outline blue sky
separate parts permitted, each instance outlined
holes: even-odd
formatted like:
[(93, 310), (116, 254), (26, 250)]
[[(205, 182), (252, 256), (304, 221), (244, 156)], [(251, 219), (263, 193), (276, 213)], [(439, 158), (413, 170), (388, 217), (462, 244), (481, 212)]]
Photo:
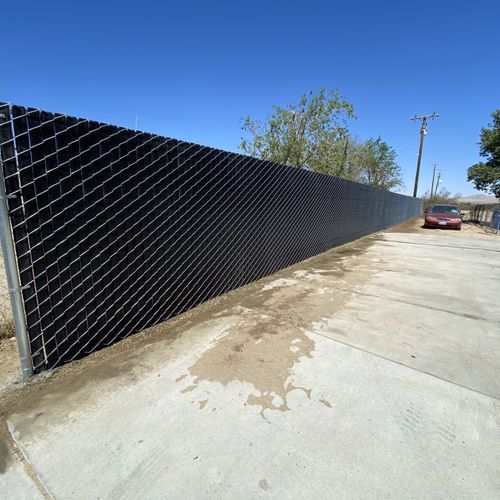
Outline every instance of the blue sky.
[(338, 89), (354, 105), (358, 119), (351, 124), (352, 131), (362, 139), (380, 135), (397, 150), (409, 193), (412, 189), (419, 138), (419, 125), (409, 120), (411, 115), (436, 112), (442, 116), (428, 125), (419, 193), (429, 188), (433, 162), (443, 169), (444, 186), (454, 193), (474, 194), (473, 186), (466, 182), (466, 168), (478, 160), (479, 129), (488, 123), (490, 112), (500, 107), (500, 3), (496, 1), (424, 1), (334, 2), (330, 1), (238, 2), (101, 1), (69, 2), (27, 0), (23, 2), (5, 2), (2, 8), (3, 71), (0, 80), (0, 100), (76, 115), (133, 128), (138, 115), (138, 129), (235, 151), (241, 138), (240, 120), (245, 114), (265, 119), (273, 104), (285, 104), (298, 98), (302, 92), (323, 87)]

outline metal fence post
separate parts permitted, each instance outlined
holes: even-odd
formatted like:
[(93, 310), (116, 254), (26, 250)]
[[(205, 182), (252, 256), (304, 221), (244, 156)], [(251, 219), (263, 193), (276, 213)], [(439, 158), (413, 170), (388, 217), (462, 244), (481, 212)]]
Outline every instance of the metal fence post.
[(33, 368), (31, 356), (30, 345), (25, 318), (25, 314), (14, 245), (8, 210), (2, 163), (0, 159), (0, 237), (10, 297), (18, 347), (19, 351), (22, 376), (24, 381), (33, 375)]

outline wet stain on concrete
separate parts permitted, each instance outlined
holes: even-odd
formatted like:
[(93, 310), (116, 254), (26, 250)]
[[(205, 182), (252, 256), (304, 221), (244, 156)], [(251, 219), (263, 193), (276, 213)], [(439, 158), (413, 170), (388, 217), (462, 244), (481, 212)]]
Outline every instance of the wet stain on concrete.
[[(311, 330), (319, 318), (330, 317), (342, 307), (352, 293), (339, 287), (341, 274), (358, 271), (359, 277), (350, 280), (360, 285), (373, 274), (364, 270), (368, 263), (359, 258), (355, 265), (339, 266), (340, 259), (360, 257), (370, 245), (370, 241), (364, 241), (351, 248), (343, 248), (343, 252), (330, 252), (314, 258), (314, 266), (296, 266), (275, 275), (271, 287), (262, 287), (258, 290), (254, 290), (217, 316), (229, 315), (238, 318), (237, 323), (229, 328), (224, 335), (216, 339), (189, 369), (192, 385), (182, 391), (194, 390), (203, 380), (227, 385), (234, 381), (250, 384), (253, 388), (246, 398), (246, 404), (260, 407), (260, 414), (264, 419), (267, 411), (289, 411), (288, 396), (292, 390), (302, 390), (310, 400), (312, 388), (293, 386), (294, 367), (305, 359), (313, 357), (315, 345), (314, 341), (306, 332)], [(322, 399), (322, 404), (331, 408), (331, 403)]]
[(198, 400), (199, 405), (199, 409), (202, 410), (204, 409), (208, 401), (207, 399), (199, 401)]
[[(302, 357), (311, 357), (314, 349), (314, 342), (302, 332), (290, 327), (288, 323), (283, 323), (273, 316), (262, 318), (259, 312), (247, 312), (235, 326), (225, 336), (214, 343), (189, 369), (195, 386), (202, 380), (208, 380), (226, 385), (233, 381), (242, 381), (252, 385), (257, 392), (248, 396), (247, 403), (262, 406), (262, 412), (267, 409), (284, 411), (288, 409), (287, 402), (287, 393), (296, 388), (287, 381), (294, 365)], [(296, 342), (294, 351), (290, 350), (291, 343), (297, 339), (299, 335), (300, 342)], [(249, 322), (254, 324), (248, 328)], [(308, 389), (303, 389), (308, 393)]]
[(309, 399), (311, 399), (311, 389), (307, 389), (302, 387), (297, 387), (290, 383), (288, 383), (283, 391), (275, 392), (267, 392), (263, 393), (259, 396), (255, 396), (254, 394), (250, 394), (247, 399), (247, 404), (261, 406), (260, 416), (266, 419), (264, 411), (267, 410), (275, 410), (283, 412), (288, 411), (289, 409), (287, 401), (287, 397), (290, 392), (294, 390), (300, 390), (304, 392)]

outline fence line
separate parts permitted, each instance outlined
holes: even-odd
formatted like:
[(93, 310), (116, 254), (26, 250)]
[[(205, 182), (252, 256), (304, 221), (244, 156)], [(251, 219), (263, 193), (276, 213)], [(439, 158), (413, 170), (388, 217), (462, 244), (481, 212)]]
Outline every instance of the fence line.
[(494, 222), (493, 218), (495, 213), (496, 212), (500, 211), (500, 204), (483, 204), (472, 206), (469, 213), (469, 219), (473, 222), (483, 225), (487, 225), (496, 230), (496, 218)]
[[(421, 200), (337, 178), (190, 143), (36, 109), (0, 104), (0, 183), (5, 193), (3, 200), (3, 224), (4, 254), (12, 279), (20, 282), (12, 299), (19, 311), (16, 329), (24, 355), (25, 375), (63, 364), (191, 308), (204, 301), (338, 245), (401, 222), (421, 212)], [(12, 250), (9, 258), (9, 237)]]

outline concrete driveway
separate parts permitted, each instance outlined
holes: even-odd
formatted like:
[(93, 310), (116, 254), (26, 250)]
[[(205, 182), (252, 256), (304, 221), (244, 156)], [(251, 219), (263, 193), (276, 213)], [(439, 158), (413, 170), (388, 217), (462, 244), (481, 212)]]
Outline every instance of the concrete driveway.
[(318, 256), (236, 291), (44, 377), (23, 388), (2, 394), (3, 413), (8, 427), (0, 460), (2, 498), (40, 497), (101, 499), (230, 498), (498, 498), (500, 494), (500, 306), (500, 239), (467, 225), (462, 232), (424, 230), (414, 221)]

